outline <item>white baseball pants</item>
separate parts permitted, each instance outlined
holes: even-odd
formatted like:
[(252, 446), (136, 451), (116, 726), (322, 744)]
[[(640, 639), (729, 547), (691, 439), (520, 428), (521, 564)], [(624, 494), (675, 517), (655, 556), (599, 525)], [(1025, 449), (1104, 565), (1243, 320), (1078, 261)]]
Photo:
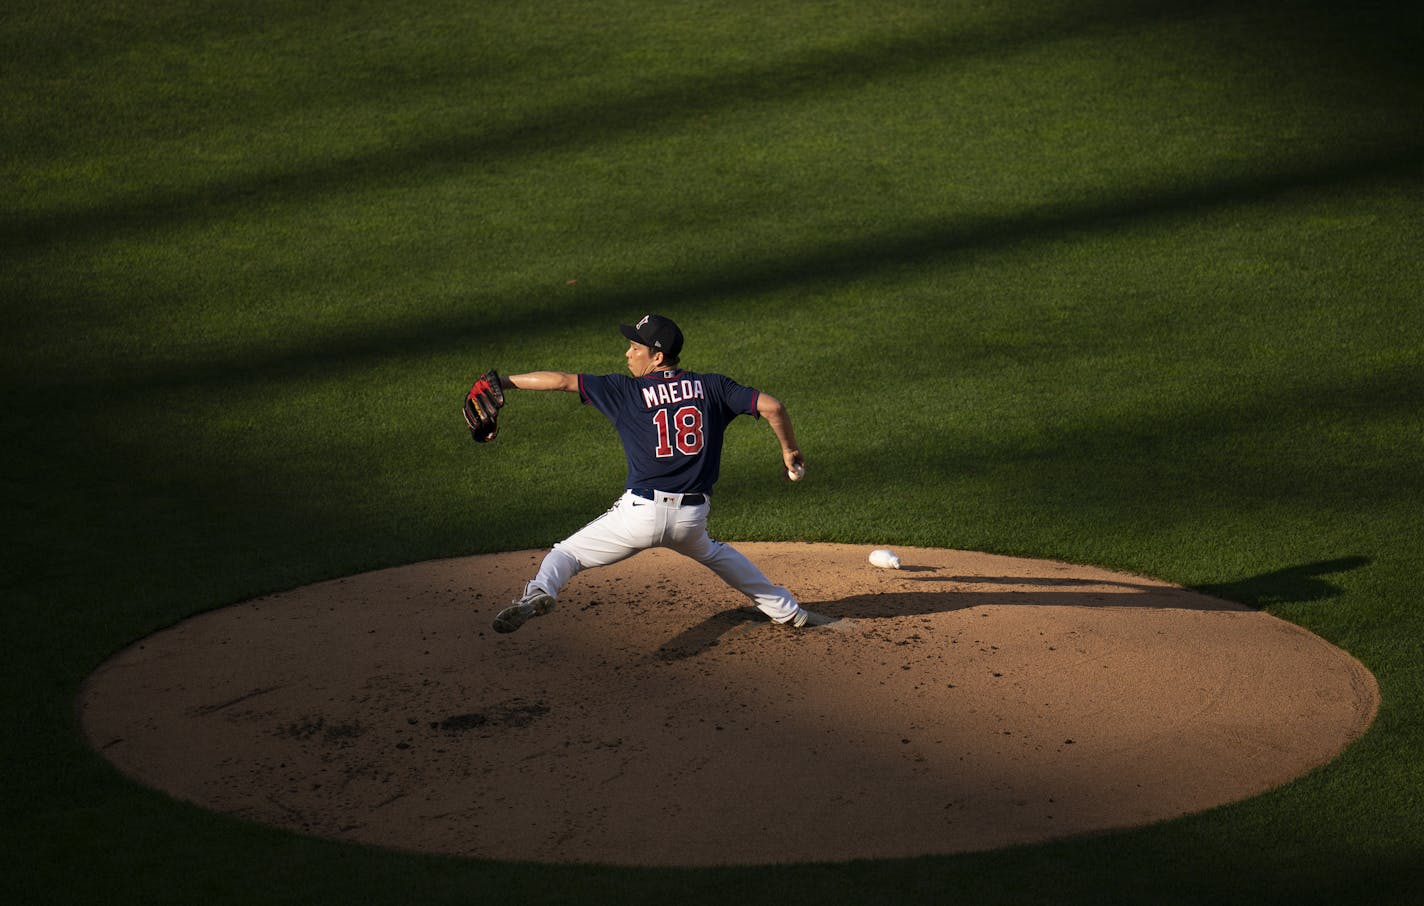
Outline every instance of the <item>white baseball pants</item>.
[(580, 570), (613, 564), (651, 547), (666, 547), (704, 564), (729, 585), (750, 598), (760, 610), (777, 623), (791, 622), (801, 611), (800, 605), (786, 588), (774, 585), (750, 560), (729, 545), (711, 539), (705, 526), (711, 503), (681, 506), (683, 495), (656, 492), (652, 501), (626, 492), (611, 509), (578, 532), (553, 546), (542, 562), (537, 574), (526, 588), (526, 595), (540, 589), (556, 599), (564, 587)]

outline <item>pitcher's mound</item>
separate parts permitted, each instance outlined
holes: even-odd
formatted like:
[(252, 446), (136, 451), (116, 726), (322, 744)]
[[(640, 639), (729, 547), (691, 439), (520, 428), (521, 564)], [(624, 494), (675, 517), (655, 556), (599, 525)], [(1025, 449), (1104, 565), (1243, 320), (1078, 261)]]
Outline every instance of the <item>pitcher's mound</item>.
[(491, 620), (533, 573), (543, 552), (528, 551), (424, 563), (314, 585), (196, 617), (139, 643), (108, 662), (87, 683), (79, 704), (90, 743), (136, 780), (217, 811), (302, 832), (381, 846), (504, 860), (661, 865), (743, 864), (911, 856), (977, 850), (1158, 821), (1264, 792), (1332, 759), (1371, 722), (1379, 699), (1373, 677), (1349, 655), (1291, 623), (1156, 581), (1058, 563), (935, 549), (898, 548), (904, 570), (876, 570), (858, 545), (736, 544), (811, 609), (846, 619), (808, 632), (776, 628), (702, 566), (661, 550), (576, 577), (552, 613), (507, 636), (491, 631)]

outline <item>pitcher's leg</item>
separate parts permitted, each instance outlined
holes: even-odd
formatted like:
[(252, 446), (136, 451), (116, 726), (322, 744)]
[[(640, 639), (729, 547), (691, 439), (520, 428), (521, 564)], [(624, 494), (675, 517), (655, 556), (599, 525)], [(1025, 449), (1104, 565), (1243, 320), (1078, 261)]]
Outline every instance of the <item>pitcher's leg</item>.
[(556, 545), (545, 557), (535, 578), (526, 584), (523, 594), (509, 606), (500, 611), (493, 624), (495, 630), (502, 633), (514, 632), (532, 618), (548, 614), (554, 609), (557, 596), (567, 583), (582, 567), (577, 558), (561, 547), (562, 543)]
[(555, 544), (543, 559), (536, 575), (526, 586), (525, 591), (526, 596), (538, 590), (556, 598), (571, 579), (584, 568), (576, 556), (563, 547), (564, 542)]
[(628, 507), (626, 496), (606, 513), (563, 541), (556, 544), (544, 558), (535, 577), (526, 584), (524, 594), (495, 617), (494, 628), (501, 633), (514, 632), (530, 619), (547, 614), (554, 609), (556, 599), (568, 582), (583, 569), (612, 564), (633, 555), (647, 546), (647, 512), (641, 508)]
[(743, 554), (731, 546), (714, 540), (707, 534), (706, 521), (711, 509), (707, 503), (699, 507), (682, 509), (667, 546), (705, 565), (732, 587), (740, 591), (753, 601), (758, 608), (776, 623), (796, 627), (825, 625), (835, 621), (831, 618), (803, 609), (788, 589), (771, 582), (760, 569)]
[(543, 560), (537, 574), (525, 590), (538, 589), (556, 598), (572, 577), (582, 570), (616, 563), (650, 546), (652, 530), (652, 507), (632, 506), (626, 495), (604, 514), (561, 542), (556, 543)]
[(673, 548), (691, 557), (709, 568), (725, 582), (751, 599), (761, 611), (777, 623), (793, 622), (803, 611), (794, 596), (786, 588), (773, 584), (757, 566), (744, 555), (729, 545), (711, 540), (703, 530), (700, 538), (685, 539)]

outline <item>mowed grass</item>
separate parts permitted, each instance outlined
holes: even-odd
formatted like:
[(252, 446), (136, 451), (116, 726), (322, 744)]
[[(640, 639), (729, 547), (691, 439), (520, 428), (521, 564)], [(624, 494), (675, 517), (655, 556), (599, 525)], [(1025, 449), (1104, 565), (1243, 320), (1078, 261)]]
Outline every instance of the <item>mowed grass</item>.
[[(0, 23), (4, 454), (4, 889), (10, 902), (908, 902), (1406, 902), (1424, 885), (1424, 609), (1420, 608), (1424, 494), (1424, 127), (1420, 13), (1407, 3), (528, 3), (174, 3), (12, 3)], [(518, 395), (495, 445), (473, 447), (457, 414), (462, 391), (483, 368), (620, 371), (623, 342), (614, 327), (650, 310), (673, 316), (688, 333), (687, 366), (727, 372), (788, 402), (811, 467), (803, 484), (781, 482), (771, 432), (747, 420), (732, 427), (712, 529), (720, 538), (961, 547), (1102, 564), (1204, 588), (1295, 621), (1350, 651), (1379, 677), (1384, 702), (1372, 730), (1336, 762), (1268, 795), (1155, 827), (990, 854), (873, 863), (685, 872), (519, 866), (395, 854), (301, 838), (207, 814), (130, 785), (81, 742), (72, 704), (84, 677), (118, 649), (194, 613), (319, 579), (436, 557), (550, 545), (608, 503), (624, 478), (613, 431), (569, 396)]]

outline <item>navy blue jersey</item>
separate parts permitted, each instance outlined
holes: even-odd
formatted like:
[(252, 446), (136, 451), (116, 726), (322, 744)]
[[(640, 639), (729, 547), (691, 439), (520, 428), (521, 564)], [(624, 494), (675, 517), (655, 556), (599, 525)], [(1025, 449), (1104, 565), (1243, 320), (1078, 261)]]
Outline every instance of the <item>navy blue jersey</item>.
[(648, 488), (673, 493), (710, 493), (719, 473), (724, 431), (729, 423), (741, 413), (757, 417), (759, 391), (741, 385), (721, 374), (699, 374), (676, 369), (653, 372), (640, 378), (617, 374), (598, 375), (578, 374), (580, 400), (595, 407), (613, 423), (623, 446), (628, 468), (626, 488)]

